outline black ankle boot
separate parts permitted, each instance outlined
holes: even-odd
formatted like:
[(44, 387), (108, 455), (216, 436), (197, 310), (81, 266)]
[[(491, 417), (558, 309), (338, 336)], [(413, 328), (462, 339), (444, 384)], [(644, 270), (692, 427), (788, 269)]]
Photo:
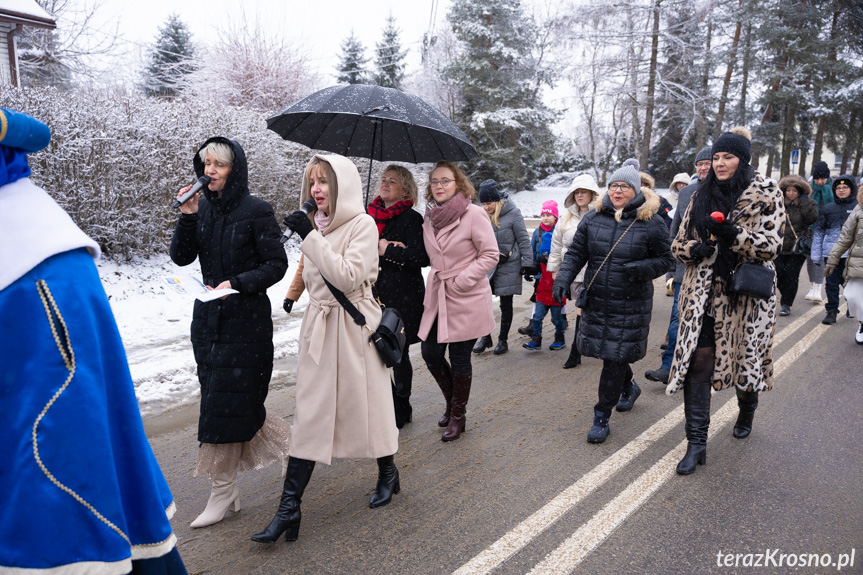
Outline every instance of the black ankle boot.
[(287, 541), (297, 541), (301, 518), (300, 504), (303, 493), (309, 481), (316, 462), (297, 458), (289, 457), (287, 470), (283, 490), (278, 509), (274, 518), (265, 530), (255, 534), (251, 538), (254, 542), (273, 543), (284, 533)]
[(706, 444), (710, 419), (710, 405), (711, 387), (709, 383), (693, 383), (686, 380), (684, 384), (685, 427), (688, 444), (686, 453), (677, 466), (676, 470), (679, 475), (687, 475), (695, 472), (697, 465), (706, 465)]
[(733, 430), (733, 437), (741, 439), (748, 437), (751, 433), (754, 414), (758, 405), (758, 392), (747, 392), (736, 389), (739, 408), (739, 414)]
[(577, 345), (577, 338), (581, 320), (581, 316), (576, 315), (575, 325), (569, 357), (563, 366), (564, 369), (568, 369), (573, 368), (581, 364), (581, 355), (578, 350)]
[(487, 349), (493, 347), (493, 342), (491, 336), (487, 335), (479, 339), (473, 348), (471, 352), (478, 354), (483, 352)]
[(369, 505), (370, 508), (375, 508), (386, 505), (391, 501), (392, 495), (400, 493), (399, 473), (394, 463), (394, 455), (378, 458), (377, 461), (379, 472), (376, 488)]
[(493, 351), (493, 355), (501, 355), (507, 353), (508, 349), (508, 343), (506, 338), (500, 338), (498, 342)]

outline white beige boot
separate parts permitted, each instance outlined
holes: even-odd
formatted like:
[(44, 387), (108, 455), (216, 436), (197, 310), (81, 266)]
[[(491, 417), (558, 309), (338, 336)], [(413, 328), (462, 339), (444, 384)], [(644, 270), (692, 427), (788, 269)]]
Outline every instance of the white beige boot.
[(821, 292), (821, 283), (812, 283), (810, 290), (805, 297), (806, 301), (811, 301), (819, 305), (822, 301)]
[(193, 528), (199, 528), (209, 526), (222, 521), (229, 508), (236, 512), (240, 512), (239, 488), (235, 481), (237, 473), (235, 469), (233, 472), (214, 475), (211, 480), (212, 484), (211, 493), (205, 510), (189, 525)]

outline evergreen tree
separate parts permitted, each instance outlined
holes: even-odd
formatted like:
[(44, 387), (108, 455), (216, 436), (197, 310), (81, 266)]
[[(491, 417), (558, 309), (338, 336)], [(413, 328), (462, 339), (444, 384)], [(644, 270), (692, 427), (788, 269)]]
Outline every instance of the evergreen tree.
[(404, 76), (404, 65), (405, 52), (401, 51), (400, 32), (395, 25), (395, 18), (390, 14), (386, 21), (381, 42), (376, 44), (376, 55), (375, 64), (377, 72), (376, 83), (381, 86), (401, 89)]
[(352, 30), (350, 35), (341, 45), (342, 53), (340, 63), (337, 69), (339, 73), (337, 80), (340, 83), (355, 84), (368, 84), (368, 73), (365, 67), (369, 60), (365, 55), (365, 48), (356, 36)]
[(520, 0), (454, 0), (447, 15), (456, 38), (462, 41), (462, 51), (443, 72), (446, 77), (461, 87), (461, 101), (456, 113), (456, 121), (480, 152), (479, 158), (473, 161), (469, 175), (475, 181), (493, 178), (517, 190), (530, 189), (537, 179), (537, 166), (543, 156), (553, 149), (555, 141), (549, 127), (556, 119), (556, 115), (541, 102), (541, 89), (550, 83), (550, 74), (541, 60), (534, 55), (538, 42), (538, 26), (523, 13)]
[(191, 34), (185, 23), (181, 21), (177, 14), (172, 14), (167, 19), (164, 25), (160, 27), (155, 43), (150, 52), (149, 64), (144, 74), (144, 82), (143, 89), (146, 95), (172, 97), (178, 95), (180, 88), (179, 84), (184, 77), (194, 71), (196, 67), (194, 62), (195, 52), (191, 39)]

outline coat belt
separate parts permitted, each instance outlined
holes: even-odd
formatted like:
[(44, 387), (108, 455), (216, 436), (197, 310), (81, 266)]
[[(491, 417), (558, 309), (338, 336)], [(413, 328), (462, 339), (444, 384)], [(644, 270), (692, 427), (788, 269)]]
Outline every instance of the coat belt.
[(441, 321), (441, 317), (448, 317), (446, 313), (446, 298), (444, 282), (448, 279), (454, 278), (470, 265), (471, 261), (459, 267), (446, 270), (437, 270), (432, 268), (430, 272), (429, 285), (432, 285), (435, 280), (439, 282), (437, 288), (438, 310), (438, 342), (449, 340), (447, 321)]
[[(336, 299), (321, 300), (317, 300), (310, 296), (309, 305), (317, 309), (317, 314), (312, 329), (308, 351), (309, 357), (313, 360), (316, 365), (320, 365), (320, 359), (322, 354), (326, 333), (327, 318), (330, 312), (333, 308), (342, 308), (341, 304)], [(372, 290), (370, 284), (364, 283), (361, 288), (345, 295), (349, 301), (359, 308), (358, 303), (365, 299), (372, 299)], [(349, 323), (353, 324), (353, 319), (351, 318)]]

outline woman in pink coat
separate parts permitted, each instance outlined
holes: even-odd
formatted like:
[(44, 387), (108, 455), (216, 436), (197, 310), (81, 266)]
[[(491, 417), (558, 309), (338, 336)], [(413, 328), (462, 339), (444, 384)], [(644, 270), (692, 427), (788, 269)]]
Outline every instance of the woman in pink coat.
[[(491, 289), (487, 277), (495, 268), (498, 261), (498, 247), (490, 220), (480, 207), (471, 203), (476, 192), (461, 170), (451, 162), (439, 161), (430, 175), (425, 197), (427, 205), (423, 226), (424, 244), (430, 260), (431, 269), (428, 276), (424, 301), (424, 311), (418, 335), (422, 342), (422, 354), (429, 370), (442, 390), (447, 408), (437, 425), (447, 428), (442, 437), (443, 441), (456, 440), (465, 429), (465, 412), (472, 380), (471, 352), (476, 339), (490, 332), (494, 327)], [(448, 346), (450, 364), (444, 358)]]

